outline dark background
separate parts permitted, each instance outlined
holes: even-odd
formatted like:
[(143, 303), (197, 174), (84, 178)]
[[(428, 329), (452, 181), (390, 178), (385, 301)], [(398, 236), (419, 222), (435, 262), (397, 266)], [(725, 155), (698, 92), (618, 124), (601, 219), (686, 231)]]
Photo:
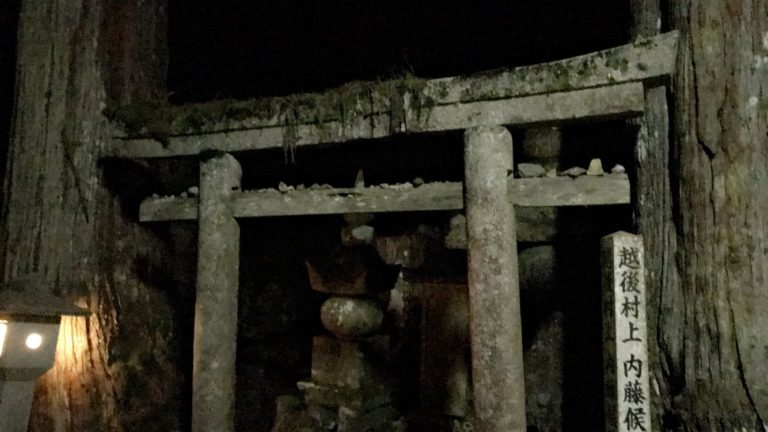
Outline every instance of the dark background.
[[(0, 181), (4, 178), (6, 166), (6, 156), (11, 123), (15, 76), (16, 48), (16, 37), (20, 0), (1, 0), (0, 5)], [(2, 188), (0, 185), (0, 204), (3, 203)]]
[(571, 56), (626, 43), (630, 21), (628, 2), (612, 0), (583, 0), (469, 1), (421, 0), (417, 1), (311, 0), (170, 0), (170, 55), (169, 88), (174, 102), (198, 101), (219, 98), (241, 98), (276, 95), (318, 90), (354, 80), (384, 79), (408, 73), (423, 77), (453, 76), (502, 67), (529, 64)]
[[(630, 16), (628, 2), (609, 0), (448, 1), (436, 0), (407, 1), (315, 0), (170, 0), (168, 89), (170, 101), (177, 103), (226, 98), (245, 98), (321, 90), (354, 80), (386, 79), (408, 73), (423, 77), (452, 76), (496, 68), (528, 64), (567, 57), (627, 42)], [(0, 4), (0, 178), (4, 172), (13, 98), (17, 25), (20, 0), (2, 0)]]

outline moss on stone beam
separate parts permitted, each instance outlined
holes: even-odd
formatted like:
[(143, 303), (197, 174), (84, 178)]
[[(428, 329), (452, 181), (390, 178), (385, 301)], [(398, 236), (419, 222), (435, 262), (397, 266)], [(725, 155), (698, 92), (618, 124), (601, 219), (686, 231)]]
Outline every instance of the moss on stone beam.
[(640, 39), (630, 44), (563, 60), (505, 70), (496, 70), (464, 77), (447, 78), (428, 81), (423, 91), (423, 97), (436, 99), (444, 103), (467, 102), (508, 98), (594, 87), (616, 83), (649, 80), (671, 75), (674, 71), (679, 34), (675, 31), (648, 38)]
[[(195, 153), (193, 148), (181, 148), (187, 141), (201, 141), (205, 135), (220, 134), (230, 144), (222, 144), (228, 151), (257, 150), (281, 145), (292, 152), (294, 146), (377, 138), (399, 133), (420, 131), (438, 111), (471, 103), (505, 100), (606, 86), (613, 84), (663, 79), (674, 72), (678, 33), (671, 32), (615, 48), (559, 61), (510, 69), (490, 71), (469, 76), (427, 80), (411, 76), (386, 81), (354, 82), (323, 92), (250, 100), (225, 100), (177, 106), (162, 106), (138, 103), (105, 113), (124, 130), (105, 153), (104, 157), (123, 157), (130, 153), (144, 158)], [(136, 141), (146, 144), (148, 138), (164, 148), (145, 152), (138, 150), (127, 152), (118, 147), (134, 145)], [(235, 137), (236, 132), (251, 131), (250, 137)]]
[(357, 117), (389, 112), (391, 101), (395, 92), (419, 91), (426, 81), (409, 76), (397, 80), (374, 82), (355, 81), (321, 93), (298, 94), (280, 97), (244, 100), (224, 100), (175, 106), (161, 106), (140, 102), (124, 106), (105, 113), (109, 118), (120, 126), (128, 137), (149, 137), (153, 138), (190, 135), (224, 131), (304, 124), (321, 124)]

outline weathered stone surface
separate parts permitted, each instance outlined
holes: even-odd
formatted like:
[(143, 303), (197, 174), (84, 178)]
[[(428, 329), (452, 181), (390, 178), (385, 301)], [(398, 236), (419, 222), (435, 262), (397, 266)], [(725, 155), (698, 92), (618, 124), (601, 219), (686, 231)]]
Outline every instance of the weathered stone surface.
[(581, 176), (586, 174), (587, 170), (581, 167), (572, 167), (562, 172), (561, 175), (566, 176), (572, 177), (573, 178)]
[(459, 417), (466, 417), (470, 411), (471, 391), (469, 350), (468, 297), (468, 289), (466, 283), (422, 283), (422, 314), (421, 329), (422, 339), (421, 356), (422, 360), (421, 371), (421, 406), (425, 411)]
[(630, 204), (630, 183), (626, 174), (615, 174), (607, 176), (584, 176), (585, 171), (582, 167), (577, 171), (571, 171), (577, 178), (568, 178), (568, 177), (525, 179), (510, 178), (508, 186), (509, 200), (517, 206), (534, 206), (538, 207), (606, 205)]
[(592, 176), (600, 176), (605, 173), (602, 164), (601, 159), (597, 158), (591, 160), (587, 170), (587, 175)]
[(385, 263), (389, 265), (396, 265), (411, 269), (420, 268), (424, 263), (427, 251), (429, 240), (426, 236), (419, 234), (408, 234), (405, 235), (381, 237), (376, 239), (376, 248), (379, 254)]
[(648, 338), (646, 312), (646, 298), (644, 248), (642, 237), (624, 232), (618, 232), (602, 238), (603, 293), (604, 297), (603, 328), (605, 347), (605, 383), (606, 431), (611, 432), (618, 431), (625, 432), (643, 430), (652, 430), (652, 414), (650, 410), (650, 397), (648, 351)]
[[(390, 361), (390, 347), (389, 336), (381, 335), (354, 341), (337, 339), (330, 336), (314, 337), (313, 344), (311, 380), (297, 383), (298, 388), (302, 391), (307, 406), (302, 411), (311, 418), (318, 430), (330, 430), (339, 431), (344, 423), (342, 409), (349, 410), (354, 417), (367, 416), (372, 410), (385, 407), (393, 413), (397, 413), (387, 406), (392, 400), (393, 392), (388, 374)], [(390, 429), (375, 429), (371, 430), (389, 431)], [(394, 420), (397, 416), (392, 416), (389, 420)]]
[(525, 130), (522, 146), (522, 150), (525, 156), (537, 160), (557, 160), (561, 153), (562, 135), (560, 128), (556, 127), (539, 127), (535, 128), (529, 128)]
[(353, 227), (369, 224), (374, 218), (374, 213), (345, 213), (343, 216), (344, 221), (349, 225)]
[[(342, 258), (340, 264), (336, 265), (325, 263), (313, 263), (305, 261), (311, 288), (316, 291), (335, 294), (362, 294), (367, 293), (366, 277), (367, 273), (362, 264), (360, 257), (354, 255)], [(346, 267), (347, 271), (343, 272)]]
[[(487, 124), (487, 119), (477, 117), (477, 109), (466, 111), (460, 108), (487, 104), (482, 101), (492, 101), (486, 112), (500, 113), (508, 102), (520, 105), (517, 109), (528, 117), (530, 113), (547, 114), (546, 118), (537, 117), (538, 121), (561, 119), (564, 105), (580, 109), (580, 114), (570, 113), (568, 117), (588, 115), (607, 104), (623, 104), (627, 98), (607, 97), (578, 97), (580, 103), (567, 103), (569, 93), (601, 93), (603, 89), (670, 74), (673, 69), (678, 36), (674, 32), (653, 39), (561, 61), (466, 77), (458, 77), (424, 81), (408, 78), (409, 82), (357, 83), (321, 94), (292, 95), (290, 104), (285, 98), (237, 102), (232, 101), (149, 112), (150, 118), (159, 118), (163, 133), (170, 136), (166, 145), (152, 139), (140, 138), (126, 142), (120, 139), (110, 144), (103, 154), (112, 157), (168, 157), (176, 155), (194, 155), (207, 148), (230, 151), (274, 148), (286, 145), (286, 135), (301, 145), (309, 145), (388, 136), (394, 133), (435, 129), (429, 124), (432, 119), (453, 118), (475, 119), (474, 123), (449, 125), (459, 129)], [(229, 118), (220, 114), (231, 111), (246, 114), (245, 118)], [(299, 115), (295, 125), (284, 125), (288, 115)], [(197, 121), (191, 123), (188, 118), (193, 112)], [(556, 98), (540, 97), (545, 93), (552, 93)], [(404, 88), (405, 93), (392, 91), (398, 87)], [(190, 131), (189, 123), (197, 125)], [(200, 113), (204, 124), (200, 125)]]
[(316, 405), (309, 405), (306, 410), (309, 417), (313, 419), (316, 426), (318, 426), (320, 430), (327, 431), (331, 431), (335, 430), (338, 424), (338, 414), (329, 408)]
[(341, 229), (341, 243), (346, 246), (359, 246), (368, 245), (373, 242), (375, 234), (375, 229), (369, 225), (362, 225), (358, 226), (346, 226)]
[(374, 251), (358, 248), (349, 248), (345, 247), (331, 252), (326, 255), (313, 257), (305, 261), (310, 284), (313, 290), (327, 293), (345, 295), (358, 295), (375, 293), (391, 289), (396, 280), (398, 271), (397, 267), (387, 266)]
[(519, 276), (521, 289), (533, 291), (552, 291), (556, 280), (556, 251), (554, 246), (550, 245), (541, 245), (532, 247), (521, 251), (519, 255)]
[(383, 321), (383, 312), (379, 304), (372, 300), (360, 298), (348, 297), (331, 297), (322, 304), (321, 311), (321, 320), (325, 327), (334, 335), (341, 338), (354, 338), (367, 336), (373, 334), (381, 325)]
[(531, 163), (519, 163), (517, 167), (518, 176), (522, 178), (529, 178), (544, 177), (546, 173), (545, 169), (542, 165)]
[(297, 387), (303, 392), (306, 403), (329, 407), (346, 407), (357, 410), (386, 405), (392, 402), (391, 388), (383, 384), (375, 386), (369, 388), (365, 387), (361, 390), (357, 390), (327, 385), (318, 384), (311, 382), (298, 382)]
[(536, 366), (526, 368), (526, 409), (528, 425), (536, 427), (540, 431), (562, 431), (563, 375), (563, 360), (564, 326), (563, 316), (560, 312), (556, 312), (544, 319), (534, 337), (532, 344), (525, 353), (525, 364)]
[(354, 341), (337, 339), (329, 336), (321, 336), (314, 338), (313, 345), (311, 381), (298, 383), (299, 388), (304, 392), (307, 403), (330, 407), (344, 406), (356, 409), (370, 408), (388, 403), (392, 400), (392, 390), (387, 374), (390, 340), (388, 336), (381, 335)]
[(502, 127), (478, 127), (465, 132), (465, 177), (468, 253), (468, 273), (474, 402), (477, 429), (481, 432), (525, 431), (525, 399), (516, 235), (514, 206), (508, 202), (507, 174), (512, 168), (512, 139), (509, 131)]
[(448, 249), (466, 249), (467, 238), (466, 227), (466, 217), (462, 214), (456, 214), (451, 218), (449, 231), (445, 238), (445, 244)]
[(406, 424), (397, 411), (391, 406), (384, 406), (365, 412), (344, 407), (339, 408), (338, 413), (339, 422), (337, 432), (407, 432)]
[(616, 174), (622, 174), (626, 172), (626, 171), (625, 167), (619, 164), (617, 164), (611, 169), (611, 173)]
[(233, 215), (229, 204), (232, 193), (240, 187), (241, 169), (236, 159), (227, 153), (201, 162), (200, 169), (200, 198), (198, 246), (197, 291), (194, 328), (192, 432), (225, 431), (234, 431), (237, 328), (238, 320), (238, 302), (240, 235), (239, 226)]
[(365, 357), (366, 351), (372, 355), (371, 349), (365, 347), (370, 345), (355, 341), (343, 340), (328, 336), (318, 336), (313, 339), (311, 379), (314, 383), (352, 389), (361, 389), (364, 385), (372, 383), (377, 375)]
[(309, 414), (303, 402), (297, 397), (290, 395), (283, 395), (276, 398), (276, 417), (271, 432), (320, 432), (324, 430), (317, 426), (317, 423)]

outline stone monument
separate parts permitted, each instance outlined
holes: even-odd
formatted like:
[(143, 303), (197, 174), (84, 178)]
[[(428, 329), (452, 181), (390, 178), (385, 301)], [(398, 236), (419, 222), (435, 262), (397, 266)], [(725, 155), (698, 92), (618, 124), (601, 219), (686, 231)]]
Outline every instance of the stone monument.
[(602, 238), (603, 291), (604, 295), (603, 310), (603, 328), (605, 348), (605, 364), (606, 432), (653, 431), (651, 424), (649, 385), (649, 371), (647, 347), (646, 300), (644, 254), (642, 237), (624, 232), (618, 232)]

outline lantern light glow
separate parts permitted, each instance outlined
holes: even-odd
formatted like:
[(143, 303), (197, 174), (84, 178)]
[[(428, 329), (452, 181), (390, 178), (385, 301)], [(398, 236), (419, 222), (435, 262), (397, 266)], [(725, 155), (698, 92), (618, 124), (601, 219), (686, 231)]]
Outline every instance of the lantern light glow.
[(0, 357), (2, 357), (4, 350), (6, 336), (8, 327), (7, 322), (8, 321), (0, 320)]
[(30, 333), (27, 337), (25, 341), (25, 345), (31, 350), (36, 350), (40, 348), (42, 344), (43, 339), (41, 335), (37, 333)]

